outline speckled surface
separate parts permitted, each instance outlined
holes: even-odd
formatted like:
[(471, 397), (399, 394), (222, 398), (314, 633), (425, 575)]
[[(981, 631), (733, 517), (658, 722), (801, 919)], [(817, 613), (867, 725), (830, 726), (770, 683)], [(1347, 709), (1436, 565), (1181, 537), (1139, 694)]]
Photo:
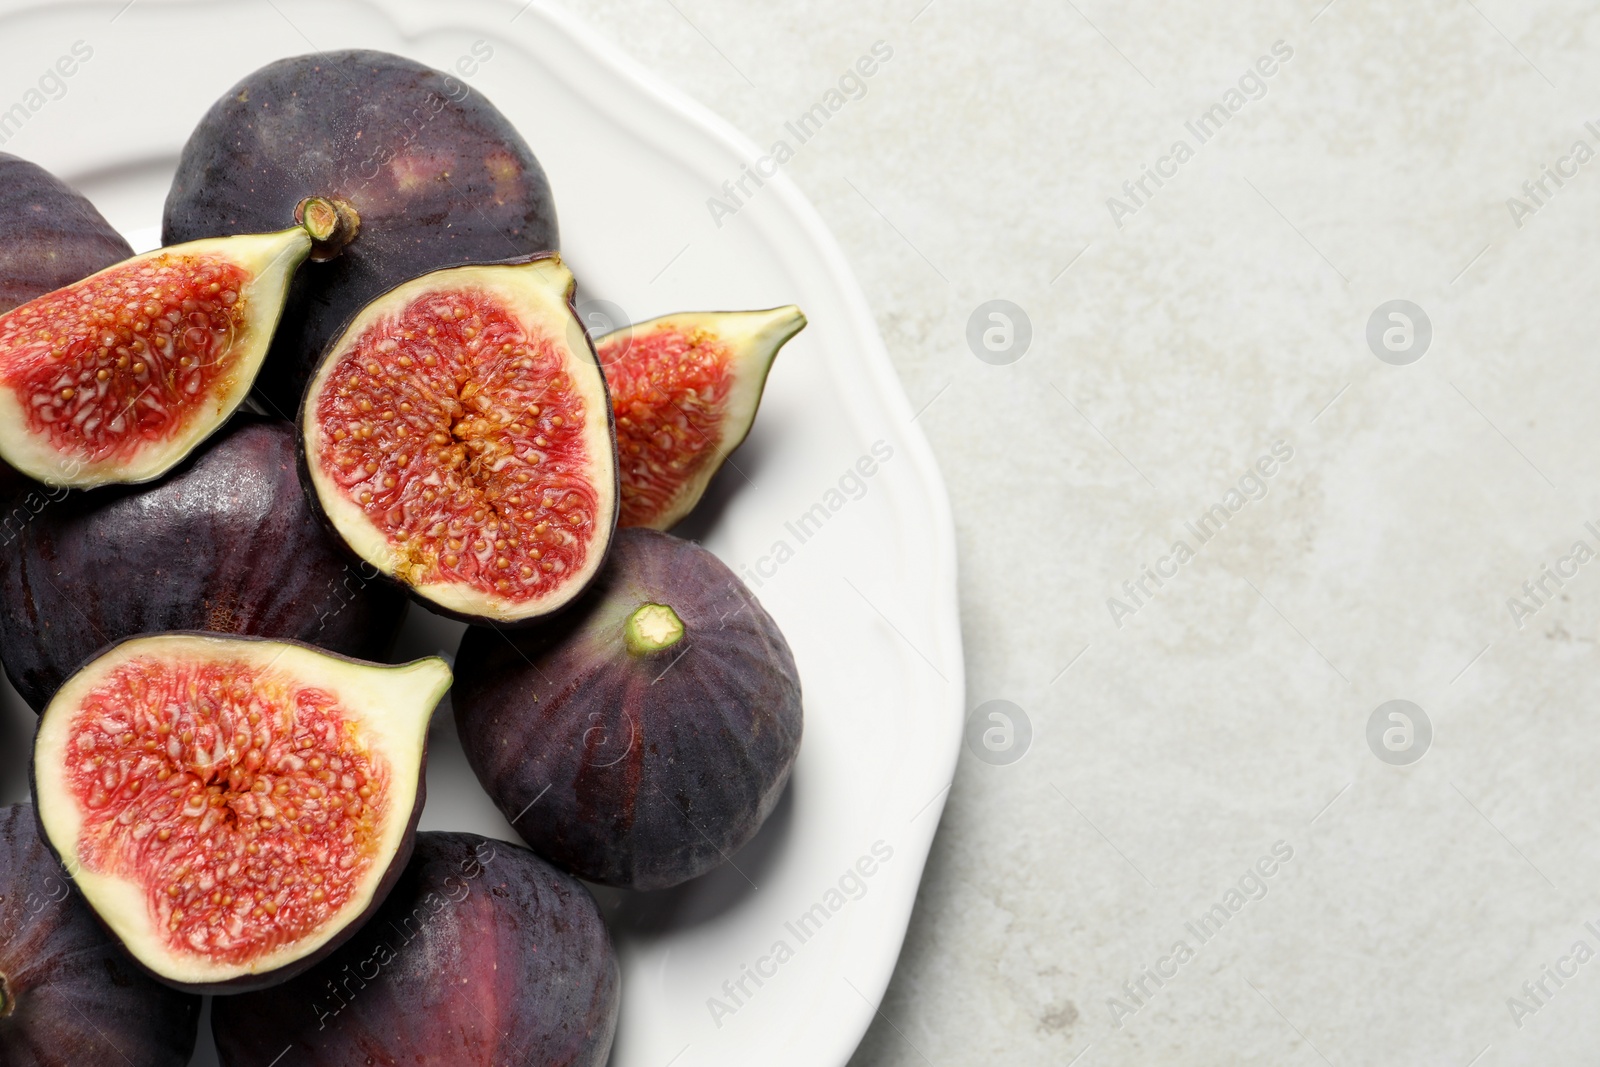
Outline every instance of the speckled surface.
[[(1600, 160), (1577, 164), (1574, 141), (1599, 151), (1600, 9), (1568, 2), (1531, 9), (1500, 0), (1209, 4), (810, 2), (766, 10), (726, 0), (572, 0), (568, 5), (642, 62), (767, 145), (881, 40), (894, 52), (786, 165), (844, 244), (947, 480), (957, 525), (970, 706), (1005, 698), (1026, 711), (1034, 736), (1023, 759), (1001, 766), (963, 755), (895, 979), (854, 1064), (1563, 1064), (1585, 1062), (1600, 1039), (1599, 854), (1600, 565), (1572, 546), (1600, 551), (1600, 437), (1593, 414), (1600, 396), (1593, 308), (1600, 289)], [(1022, 359), (993, 366), (968, 348), (968, 317), (991, 298), (1018, 304), (1033, 328)], [(1368, 746), (1368, 718), (1392, 698), (1420, 706), (1434, 733), (1421, 760), (1398, 767)], [(1365, 336), (1373, 311), (1397, 298), (1414, 302), (1432, 324), (1428, 349), (1378, 359)], [(1230, 99), (1240, 105), (1203, 145), (1184, 124)], [(1293, 54), (1235, 98), (1225, 96), (1278, 42)], [(1237, 505), (1205, 543), (1185, 527), (1214, 504)], [(1148, 165), (1173, 174), (1134, 200), (1121, 189)], [(1205, 940), (1187, 928), (1216, 904), (1228, 920)], [(1292, 455), (1259, 480), (1246, 477), (1275, 444)], [(1146, 565), (1172, 574), (1130, 596)], [(1545, 166), (1577, 173), (1533, 190)], [(1194, 558), (1162, 561), (1183, 538)], [(1181, 138), (1194, 156), (1163, 164)]]

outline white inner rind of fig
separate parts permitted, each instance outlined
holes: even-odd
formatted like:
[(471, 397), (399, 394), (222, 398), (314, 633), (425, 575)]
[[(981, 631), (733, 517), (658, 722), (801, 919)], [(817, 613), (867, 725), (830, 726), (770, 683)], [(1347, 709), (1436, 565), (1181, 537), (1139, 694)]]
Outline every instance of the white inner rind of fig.
[[(35, 789), (44, 832), (90, 904), (133, 956), (155, 973), (175, 983), (206, 986), (271, 972), (313, 953), (365, 912), (407, 832), (415, 803), (428, 721), (451, 680), (449, 668), (435, 657), (392, 668), (352, 661), (291, 643), (170, 633), (119, 643), (66, 682), (41, 717), (34, 750)], [(121, 750), (106, 752), (105, 731), (116, 732), (134, 717), (87, 723), (86, 708), (110, 708), (103, 695), (116, 680), (159, 676), (150, 664), (172, 671), (218, 670), (257, 678), (252, 695), (289, 692), (296, 697), (295, 709), (263, 727), (248, 727), (238, 714), (227, 720), (239, 733), (197, 756), (202, 745), (183, 745), (182, 771), (156, 781), (157, 771), (108, 776), (102, 796), (81, 797), (95, 754), (157, 762), (176, 738), (154, 728), (120, 735)], [(306, 694), (337, 709), (338, 732), (371, 768), (383, 768), (382, 793), (367, 805), (372, 833), (358, 845), (365, 859), (346, 868), (353, 875), (317, 866), (328, 845), (321, 830), (341, 815), (331, 805), (352, 795), (336, 778), (325, 783), (333, 759), (319, 742), (306, 749), (291, 743), (306, 717), (299, 699)], [(192, 686), (143, 723), (198, 721), (236, 703), (217, 690)], [(179, 931), (161, 922), (151, 896), (175, 885), (180, 893), (202, 892), (207, 925)], [(236, 789), (225, 785), (204, 837), (207, 804), (191, 807), (196, 779), (238, 776)], [(266, 820), (260, 801), (273, 799), (272, 782), (296, 784), (288, 798), (303, 808)], [(273, 875), (294, 880), (276, 892), (301, 901), (268, 915), (263, 910)], [(184, 879), (166, 884), (174, 873), (160, 864), (185, 859), (202, 840), (219, 852), (200, 854)], [(303, 902), (323, 885), (340, 896), (338, 906), (317, 908)], [(289, 940), (278, 940), (282, 927), (311, 914), (317, 921)], [(226, 952), (196, 948), (189, 935), (201, 941), (213, 934), (235, 946)], [(267, 861), (244, 858), (252, 843), (273, 864), (255, 885), (250, 878)], [(146, 819), (133, 813), (169, 799), (168, 812)], [(264, 753), (259, 739), (276, 727)], [(321, 807), (305, 792), (315, 786)], [(82, 747), (90, 734), (98, 748)]]
[(331, 524), (355, 553), (445, 611), (509, 623), (553, 612), (579, 593), (602, 563), (616, 519), (616, 463), (604, 377), (569, 306), (573, 277), (556, 256), (520, 263), (448, 268), (405, 283), (363, 309), (331, 349), (308, 388), (301, 414), (306, 464), (314, 490)]
[[(81, 488), (153, 480), (179, 462), (237, 408), (252, 387), (280, 317), (290, 279), (309, 253), (312, 241), (301, 227), (276, 233), (208, 239), (156, 250), (114, 266), (0, 316), (0, 454), (11, 466), (46, 484)], [(192, 292), (182, 279), (212, 267), (233, 277), (216, 292)], [(218, 320), (228, 322), (226, 331), (213, 328)], [(199, 347), (186, 342), (192, 330)]]

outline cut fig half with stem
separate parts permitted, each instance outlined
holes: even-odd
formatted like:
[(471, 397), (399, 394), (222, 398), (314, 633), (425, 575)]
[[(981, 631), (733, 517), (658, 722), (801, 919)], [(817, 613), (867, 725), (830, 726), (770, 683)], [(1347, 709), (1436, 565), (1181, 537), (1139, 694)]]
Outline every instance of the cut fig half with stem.
[(490, 264), (442, 269), (402, 284), (362, 309), (331, 347), (308, 386), (300, 412), (301, 450), (307, 481), (332, 529), (358, 558), (400, 583), (429, 608), (447, 616), (502, 625), (528, 624), (565, 606), (584, 590), (600, 568), (615, 529), (618, 491), (615, 443), (603, 372), (572, 307), (573, 277), (556, 254)]
[(285, 981), (335, 949), (379, 905), (408, 860), (422, 803), (427, 722), (451, 680), (450, 669), (437, 656), (392, 668), (341, 657), (294, 642), (178, 632), (136, 637), (111, 647), (65, 683), (40, 718), (32, 760), (35, 803), (45, 837), (98, 917), (136, 961), (169, 985), (201, 992), (235, 992)]
[(668, 530), (695, 508), (714, 474), (747, 436), (754, 421), (770, 368), (780, 348), (807, 324), (799, 308), (792, 305), (762, 311), (677, 313), (619, 329), (598, 338), (594, 344), (606, 374), (616, 420), (622, 495), (620, 525)]
[(79, 488), (150, 481), (174, 466), (227, 419), (248, 394), (279, 320), (292, 276), (317, 244), (340, 239), (343, 215), (336, 205), (314, 204), (297, 224), (279, 232), (208, 239), (163, 248), (128, 259), (21, 305), (0, 316), (0, 457), (25, 474), (48, 485)]

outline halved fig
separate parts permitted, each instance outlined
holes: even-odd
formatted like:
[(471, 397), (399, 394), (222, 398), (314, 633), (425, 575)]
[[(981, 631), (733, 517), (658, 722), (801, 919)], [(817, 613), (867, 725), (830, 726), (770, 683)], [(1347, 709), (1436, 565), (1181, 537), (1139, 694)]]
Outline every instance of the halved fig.
[(799, 308), (792, 305), (763, 311), (680, 313), (621, 328), (594, 341), (606, 375), (615, 415), (621, 482), (620, 525), (668, 530), (691, 511), (728, 455), (743, 442), (753, 423), (770, 368), (778, 350), (807, 324)]
[(445, 73), (400, 56), (369, 50), (337, 50), (281, 59), (247, 75), (209, 107), (184, 147), (164, 210), (163, 238), (166, 243), (273, 228), (304, 196), (322, 197), (342, 203), (359, 216), (359, 236), (335, 262), (303, 270), (296, 283), (255, 394), (270, 411), (292, 419), (319, 357), (355, 313), (396, 284), (438, 268), (552, 251), (559, 247), (555, 211), (546, 177), (528, 145), (501, 112), (464, 78), (495, 56), (495, 46), (480, 40)]
[(296, 1067), (356, 1067), (367, 1064), (466, 1067), (603, 1067), (616, 1027), (620, 988), (618, 961), (598, 907), (586, 887), (520, 847), (466, 833), (422, 832), (407, 869), (373, 920), (332, 957), (283, 986), (215, 1001), (213, 1025), (221, 1067), (267, 1067), (277, 1056)]
[(341, 654), (372, 660), (387, 657), (408, 605), (402, 591), (348, 559), (305, 496), (297, 469), (295, 428), (291, 423), (241, 411), (185, 462), (155, 482), (76, 493), (33, 487), (5, 499), (0, 532), (8, 550), (0, 553), (0, 660), (17, 691), (35, 711), (41, 711), (63, 681), (104, 645), (138, 634), (174, 630), (195, 630), (301, 640)]
[(197, 991), (238, 991), (282, 982), (333, 950), (380, 904), (409, 856), (422, 798), (427, 723), (452, 676), (436, 656), (394, 668), (348, 659), (293, 642), (172, 632), (135, 638), (110, 648), (64, 684), (40, 719), (33, 754), (34, 796), (44, 834), (94, 911), (135, 960), (168, 984)]
[(139, 255), (0, 315), (0, 456), (21, 472), (49, 485), (81, 488), (151, 480), (172, 467), (227, 419), (249, 392), (281, 312), (291, 276), (311, 252), (314, 235), (302, 224), (278, 232), (190, 242)]
[[(87, 199), (42, 168), (11, 155), (0, 153), (0, 314), (54, 290), (62, 288), (134, 255), (133, 250)], [(35, 484), (22, 477), (0, 459), (0, 492), (26, 491)]]
[(362, 310), (333, 344), (306, 391), (300, 417), (303, 463), (312, 489), (331, 526), (358, 557), (405, 585), (430, 608), (452, 617), (508, 624), (526, 623), (557, 610), (583, 591), (603, 562), (616, 523), (617, 475), (613, 429), (603, 374), (571, 305), (574, 280), (558, 255), (436, 271), (398, 286)]
[(34, 809), (29, 804), (0, 807), (0, 1062), (9, 1067), (76, 1067), (130, 1063), (145, 1067), (186, 1067), (196, 1044), (201, 998), (172, 989), (146, 976), (105, 933), (39, 837)]
[(42, 168), (14, 156), (0, 152), (0, 314), (53, 290), (66, 286), (132, 256), (134, 251), (88, 200)]
[(620, 531), (596, 586), (564, 615), (528, 633), (502, 634), (485, 627), (468, 628), (457, 655), (460, 683), (452, 701), (462, 748), (489, 796), (534, 850), (567, 871), (601, 884), (640, 890), (668, 888), (713, 869), (750, 840), (777, 804), (798, 752), (803, 722), (800, 682), (789, 647), (773, 620), (734, 573), (703, 547), (665, 533), (634, 527)]

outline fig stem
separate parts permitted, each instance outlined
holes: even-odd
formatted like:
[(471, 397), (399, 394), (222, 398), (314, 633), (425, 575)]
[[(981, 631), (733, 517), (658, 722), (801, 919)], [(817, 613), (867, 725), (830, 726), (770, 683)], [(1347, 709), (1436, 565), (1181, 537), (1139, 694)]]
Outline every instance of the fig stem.
[(337, 257), (360, 233), (360, 217), (355, 207), (346, 201), (332, 197), (312, 196), (303, 199), (297, 204), (294, 213), (295, 221), (301, 225), (312, 239), (313, 245), (310, 257), (313, 262), (325, 262)]
[(0, 974), (0, 1019), (11, 1015), (15, 1006), (15, 1002), (11, 994), (4, 974)]
[(647, 655), (672, 647), (684, 637), (685, 625), (669, 605), (647, 603), (636, 609), (628, 618), (624, 628), (625, 642), (630, 652), (637, 655)]

